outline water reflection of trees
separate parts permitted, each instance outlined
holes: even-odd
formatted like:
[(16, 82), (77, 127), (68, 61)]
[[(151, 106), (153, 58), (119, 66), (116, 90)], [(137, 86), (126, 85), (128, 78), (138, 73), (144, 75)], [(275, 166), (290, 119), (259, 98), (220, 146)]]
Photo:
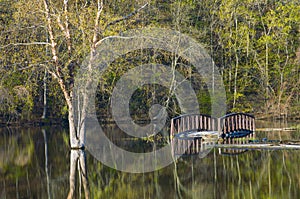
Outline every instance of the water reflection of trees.
[(0, 176), (0, 190), (3, 190), (0, 196), (1, 197), (8, 195), (8, 196), (12, 196), (11, 187), (15, 187), (16, 191), (13, 197), (17, 197), (22, 191), (28, 187), (23, 187), (24, 177), (28, 176), (30, 172), (28, 168), (32, 162), (34, 151), (34, 143), (31, 136), (27, 135), (23, 132), (16, 131), (13, 129), (7, 128), (3, 131), (0, 131)]
[(260, 151), (256, 150), (234, 156), (222, 156), (218, 154), (218, 150), (214, 150), (205, 158), (199, 158), (196, 156), (186, 156), (179, 158), (176, 163), (158, 171), (141, 174), (137, 174), (123, 173), (107, 167), (92, 159), (92, 171), (89, 175), (91, 195), (92, 198), (191, 198), (255, 198), (271, 198), (277, 196), (290, 196), (290, 198), (297, 198), (300, 194), (299, 189), (300, 185), (299, 180), (299, 167), (294, 162), (300, 161), (300, 154), (296, 151), (288, 151), (276, 150), (278, 151), (264, 150)]
[(63, 130), (56, 128), (55, 130), (61, 134), (54, 134), (52, 130), (42, 130), (39, 128), (0, 128), (0, 198), (62, 198), (65, 194), (65, 180), (66, 169), (68, 166), (66, 163), (66, 155), (61, 155), (66, 148), (62, 141)]
[(175, 168), (174, 174), (176, 181), (176, 191), (179, 198), (197, 198), (201, 195), (201, 198), (272, 198), (276, 197), (283, 198), (287, 196), (290, 198), (298, 198), (300, 193), (299, 170), (298, 162), (300, 157), (299, 151), (295, 150), (262, 150), (260, 151), (257, 150), (236, 156), (221, 156), (217, 155), (216, 151), (204, 159), (198, 159), (194, 156), (181, 158)]
[(78, 170), (78, 165), (83, 158), (82, 153), (86, 154), (86, 164), (89, 188), (89, 198), (201, 198), (293, 198), (300, 198), (300, 176), (299, 167), (300, 155), (299, 150), (248, 150), (248, 152), (237, 155), (219, 155), (218, 150), (212, 150), (204, 159), (197, 156), (185, 156), (178, 159), (176, 163), (157, 171), (143, 174), (133, 174), (121, 172), (107, 167), (86, 152), (82, 151), (72, 156), (62, 139), (63, 132), (44, 131), (31, 129), (22, 131), (2, 131), (0, 135), (0, 198), (14, 198), (18, 197), (37, 198), (66, 198), (72, 188), (74, 198), (85, 198), (84, 177), (78, 175), (78, 171), (85, 171), (83, 163)]
[(85, 198), (89, 198), (90, 195), (89, 190), (88, 179), (87, 170), (86, 159), (86, 155), (84, 150), (71, 150), (70, 161), (70, 173), (69, 182), (70, 187), (67, 199), (75, 198), (76, 190), (76, 170), (78, 171), (79, 177), (78, 182), (79, 180), (79, 186), (78, 193), (80, 199), (81, 197), (81, 186), (83, 185), (84, 194)]
[(0, 169), (3, 170), (12, 168), (7, 165), (21, 166), (20, 167), (27, 165), (31, 160), (34, 149), (34, 144), (32, 138), (29, 136), (22, 136), (18, 133), (20, 132), (15, 132), (7, 127), (7, 133), (2, 134), (3, 138), (0, 143), (1, 144), (0, 161)]

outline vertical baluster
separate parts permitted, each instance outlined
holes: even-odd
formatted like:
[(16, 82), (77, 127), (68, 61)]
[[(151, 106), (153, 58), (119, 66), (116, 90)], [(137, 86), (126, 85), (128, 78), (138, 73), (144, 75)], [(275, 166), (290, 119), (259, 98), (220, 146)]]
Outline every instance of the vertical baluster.
[(204, 126), (204, 118), (202, 114), (201, 117), (201, 129), (202, 131), (205, 127)]
[(232, 127), (231, 132), (235, 131), (235, 115), (231, 116)]
[(180, 122), (180, 118), (177, 118), (176, 122), (177, 124), (177, 132), (175, 133), (179, 133), (180, 131), (181, 126)]
[(232, 117), (230, 117), (232, 116), (228, 117), (229, 129), (229, 133), (233, 132), (232, 131)]
[(242, 128), (242, 115), (239, 115), (239, 130), (243, 129)]
[(219, 137), (222, 133), (221, 124), (222, 119), (221, 118), (217, 118), (217, 127), (218, 135)]
[(180, 132), (183, 132), (185, 128), (185, 122), (184, 117), (181, 117), (181, 128)]
[(235, 117), (235, 128), (237, 132), (239, 129), (239, 114), (236, 114)]
[(197, 129), (197, 115), (195, 115), (194, 118), (194, 129)]
[(227, 122), (227, 133), (229, 133), (231, 129), (230, 122), (230, 118), (228, 117), (226, 118)]
[(223, 117), (223, 123), (222, 121), (223, 125), (222, 123), (223, 126), (223, 130), (224, 128), (223, 133), (226, 134), (227, 134), (228, 128), (227, 122), (225, 117), (224, 119)]
[(173, 123), (173, 119), (171, 119), (171, 124), (169, 137), (171, 137), (169, 138), (173, 137), (173, 130), (174, 128)]
[(242, 128), (245, 129), (246, 129), (245, 122), (245, 115), (242, 115)]
[(249, 130), (249, 118), (246, 114), (245, 118), (246, 116), (246, 129)]
[(189, 121), (188, 130), (191, 130), (193, 125), (193, 119), (192, 121), (193, 116), (190, 116), (188, 117)]
[(228, 127), (227, 130), (229, 134), (231, 131), (231, 126), (230, 117), (227, 117), (226, 119), (227, 121)]
[(193, 123), (193, 125), (192, 129), (196, 129), (196, 119), (195, 121), (196, 115), (193, 115), (192, 119)]
[(211, 118), (209, 117), (207, 117), (207, 126), (208, 124), (207, 129), (210, 130), (211, 130)]
[(203, 127), (203, 116), (201, 114), (199, 118), (200, 120), (200, 128), (202, 131)]
[(196, 129), (195, 120), (196, 115), (193, 115), (192, 118), (192, 129)]
[(236, 125), (236, 116), (238, 115), (233, 115), (233, 119), (232, 117), (233, 123), (233, 131), (236, 131), (237, 130)]
[(235, 132), (236, 130), (236, 115), (232, 115), (232, 132)]
[(245, 126), (246, 130), (249, 130), (248, 123), (248, 117), (249, 116), (245, 115)]
[(176, 146), (177, 150), (177, 154), (180, 154), (182, 144), (180, 140), (181, 139), (177, 139), (177, 142), (178, 146)]
[(195, 118), (195, 129), (199, 129), (199, 121), (198, 117), (200, 116), (196, 115)]
[(255, 118), (253, 118), (253, 132), (255, 132)]

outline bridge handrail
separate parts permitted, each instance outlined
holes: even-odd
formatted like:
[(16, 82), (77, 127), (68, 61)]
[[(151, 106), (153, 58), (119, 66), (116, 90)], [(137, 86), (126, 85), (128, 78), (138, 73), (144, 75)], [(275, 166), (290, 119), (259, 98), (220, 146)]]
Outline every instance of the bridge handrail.
[(195, 113), (191, 114), (184, 114), (177, 116), (171, 119), (176, 120), (180, 118), (189, 116), (193, 116), (197, 115), (198, 116), (203, 116), (217, 119), (217, 118), (207, 114), (200, 114)]
[(243, 115), (248, 116), (255, 119), (255, 116), (247, 113), (230, 113), (225, 115), (221, 117), (219, 118), (221, 119), (225, 119), (223, 118), (229, 117), (235, 115)]

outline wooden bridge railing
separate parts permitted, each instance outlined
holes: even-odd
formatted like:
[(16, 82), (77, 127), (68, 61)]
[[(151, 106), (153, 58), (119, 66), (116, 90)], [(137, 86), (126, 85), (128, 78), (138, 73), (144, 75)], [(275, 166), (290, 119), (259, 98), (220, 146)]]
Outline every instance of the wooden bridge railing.
[(170, 137), (174, 137), (176, 134), (185, 132), (206, 131), (218, 131), (220, 136), (224, 138), (233, 138), (244, 137), (255, 132), (255, 120), (254, 116), (244, 113), (232, 113), (219, 118), (212, 117), (208, 115), (194, 114), (181, 115), (172, 119), (171, 122)]
[(177, 117), (173, 118), (172, 117), (171, 123), (170, 136), (173, 137), (177, 134), (180, 133), (190, 131), (217, 131), (217, 127), (218, 119), (207, 115), (192, 114), (189, 114), (185, 115), (181, 115)]
[[(217, 131), (219, 136), (227, 139), (223, 139), (223, 142), (229, 142), (229, 144), (235, 140), (239, 143), (246, 142), (245, 138), (241, 139), (230, 139), (233, 138), (238, 138), (247, 137), (251, 138), (254, 134), (255, 130), (255, 120), (254, 116), (248, 114), (242, 113), (232, 113), (219, 118), (212, 117), (208, 115), (194, 114), (187, 115), (183, 115), (173, 118), (171, 121), (170, 138), (176, 137), (170, 141), (173, 149), (174, 155), (183, 155), (198, 154), (205, 153), (205, 151), (210, 149), (215, 143), (217, 139), (216, 140), (212, 139), (213, 140), (208, 139), (198, 136), (193, 136), (193, 134), (202, 131)], [(227, 151), (227, 153), (232, 153), (232, 151)], [(180, 134), (177, 137), (176, 134)]]
[(234, 113), (223, 116), (219, 120), (219, 126), (221, 134), (220, 136), (224, 138), (233, 138), (244, 137), (255, 132), (255, 117), (251, 115), (244, 113)]

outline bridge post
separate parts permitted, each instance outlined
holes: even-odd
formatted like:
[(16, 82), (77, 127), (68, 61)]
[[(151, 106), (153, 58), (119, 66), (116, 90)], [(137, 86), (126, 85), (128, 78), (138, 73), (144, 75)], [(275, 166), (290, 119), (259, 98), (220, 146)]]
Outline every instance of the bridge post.
[(222, 127), (221, 122), (221, 118), (217, 118), (217, 126), (218, 136), (220, 137), (222, 133), (222, 132), (221, 125)]
[(170, 138), (173, 137), (174, 137), (174, 120), (172, 117), (171, 121), (171, 125), (170, 134)]

